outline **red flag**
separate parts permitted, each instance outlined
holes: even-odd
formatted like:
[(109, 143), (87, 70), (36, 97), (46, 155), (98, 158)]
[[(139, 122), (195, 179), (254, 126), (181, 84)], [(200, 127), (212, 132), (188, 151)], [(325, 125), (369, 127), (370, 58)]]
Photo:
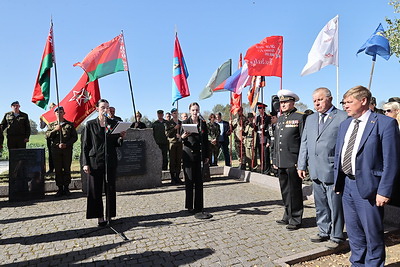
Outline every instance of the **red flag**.
[[(100, 92), (98, 82), (98, 80), (93, 81), (88, 83), (89, 78), (85, 72), (78, 82), (70, 92), (66, 96), (59, 104), (64, 108), (65, 113), (64, 118), (69, 121), (73, 122), (75, 127), (76, 127), (87, 117), (96, 109), (96, 104), (100, 98)], [(54, 108), (43, 114), (41, 117), (47, 124), (56, 121), (56, 117), (54, 113)]]
[(80, 62), (74, 64), (73, 66), (79, 66), (87, 73), (90, 78), (89, 82), (97, 79), (116, 72), (121, 71), (128, 71), (128, 66), (125, 48), (123, 35), (121, 33), (120, 35), (107, 42), (102, 44), (95, 48)]
[(190, 93), (187, 81), (189, 75), (184, 58), (183, 54), (177, 35), (176, 36), (174, 46), (173, 70), (172, 83), (172, 106), (177, 101), (185, 97), (190, 96)]
[(283, 36), (272, 36), (264, 38), (260, 43), (254, 45), (248, 49), (246, 53), (245, 60), (248, 65), (248, 72), (250, 76), (273, 76), (282, 77), (282, 66), (283, 44)]
[(45, 48), (43, 53), (41, 62), (38, 74), (33, 93), (32, 98), (32, 102), (44, 109), (46, 109), (49, 101), (50, 95), (50, 70), (53, 66), (54, 60), (53, 55), (54, 57), (53, 34), (53, 25), (51, 24), (50, 30), (46, 42)]

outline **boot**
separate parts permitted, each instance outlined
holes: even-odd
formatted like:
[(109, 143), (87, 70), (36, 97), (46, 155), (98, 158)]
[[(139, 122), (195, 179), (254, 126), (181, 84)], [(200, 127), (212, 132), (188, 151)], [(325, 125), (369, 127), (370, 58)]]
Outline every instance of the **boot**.
[(171, 179), (171, 185), (173, 185), (177, 184), (176, 180), (176, 176), (174, 175), (177, 175), (173, 172), (170, 173)]

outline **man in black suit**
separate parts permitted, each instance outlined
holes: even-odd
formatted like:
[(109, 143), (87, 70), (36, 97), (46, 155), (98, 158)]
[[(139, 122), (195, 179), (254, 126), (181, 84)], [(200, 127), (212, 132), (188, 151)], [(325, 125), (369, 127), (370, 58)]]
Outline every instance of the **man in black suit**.
[(218, 114), (217, 112), (216, 119), (217, 119), (216, 123), (218, 123), (220, 127), (220, 135), (218, 139), (219, 149), (223, 148), (222, 149), (223, 153), (225, 162), (225, 166), (231, 166), (231, 163), (229, 149), (229, 137), (231, 133), (229, 123), (226, 121), (222, 120), (222, 115), (220, 111)]
[(305, 121), (305, 115), (297, 111), (294, 105), (300, 99), (296, 94), (289, 90), (283, 89), (278, 92), (278, 96), (280, 101), (280, 109), (282, 114), (278, 119), (277, 125), (275, 129), (274, 143), (274, 168), (278, 168), (278, 173), (282, 197), (285, 208), (284, 214), (281, 220), (275, 221), (279, 224), (287, 225), (286, 229), (290, 231), (299, 229), (302, 222), (303, 209), (302, 186), (302, 180), (299, 178), (296, 167), (298, 159), (302, 133)]

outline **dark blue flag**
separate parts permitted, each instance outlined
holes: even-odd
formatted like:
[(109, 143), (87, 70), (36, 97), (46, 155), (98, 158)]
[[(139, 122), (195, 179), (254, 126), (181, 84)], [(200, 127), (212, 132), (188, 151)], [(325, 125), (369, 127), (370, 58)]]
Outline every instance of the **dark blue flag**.
[(358, 51), (357, 54), (365, 50), (365, 53), (373, 57), (372, 61), (376, 61), (376, 55), (378, 55), (382, 57), (387, 60), (389, 59), (391, 54), (390, 49), (389, 40), (386, 38), (383, 26), (380, 23), (378, 27), (376, 30), (371, 36), (363, 45)]

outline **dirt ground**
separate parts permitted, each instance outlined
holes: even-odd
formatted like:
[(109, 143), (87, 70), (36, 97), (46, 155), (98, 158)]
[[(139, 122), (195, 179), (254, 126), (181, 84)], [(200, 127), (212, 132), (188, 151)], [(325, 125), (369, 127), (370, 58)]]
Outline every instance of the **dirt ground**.
[[(312, 267), (310, 266), (317, 267), (324, 267), (329, 266), (334, 267), (345, 266), (349, 266), (351, 265), (349, 261), (350, 254), (349, 250), (339, 253), (326, 256), (310, 261), (299, 263), (291, 266), (298, 267)], [(385, 266), (395, 267), (396, 266), (400, 266), (400, 230), (396, 230), (385, 235), (386, 253), (386, 259)]]

